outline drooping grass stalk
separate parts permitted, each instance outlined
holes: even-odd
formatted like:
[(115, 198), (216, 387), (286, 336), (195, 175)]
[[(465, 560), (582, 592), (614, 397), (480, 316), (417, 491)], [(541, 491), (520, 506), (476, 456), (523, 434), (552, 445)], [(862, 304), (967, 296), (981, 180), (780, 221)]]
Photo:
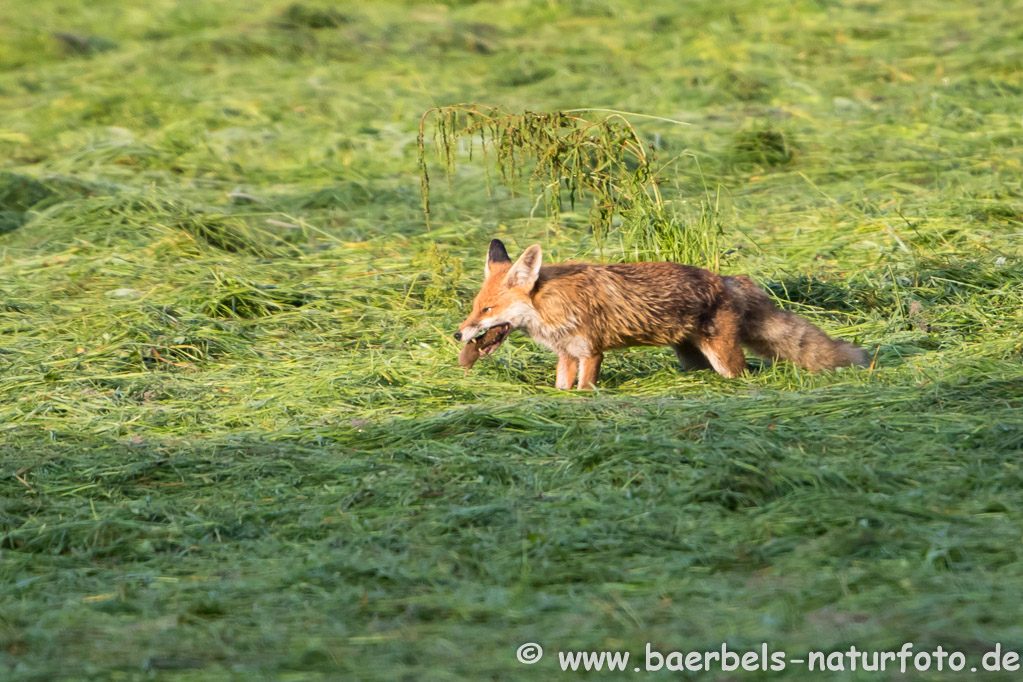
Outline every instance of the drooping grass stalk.
[[(566, 201), (574, 211), (577, 201), (591, 200), (589, 213), (598, 254), (603, 251), (605, 236), (616, 229), (623, 251), (641, 259), (662, 259), (705, 264), (717, 264), (717, 236), (721, 228), (709, 199), (701, 199), (695, 212), (666, 201), (659, 188), (660, 173), (673, 171), (680, 157), (659, 164), (653, 146), (642, 139), (626, 115), (645, 116), (611, 109), (594, 108), (515, 114), (490, 105), (460, 104), (429, 109), (422, 115), (417, 139), (422, 204), (428, 230), (431, 216), (429, 167), (426, 161), (426, 129), (428, 121), (433, 121), (433, 145), (449, 179), (456, 165), (456, 140), (468, 140), (470, 161), (473, 142), (479, 140), (489, 183), (488, 148), (492, 154), (499, 181), (514, 194), (524, 180), (535, 211), (541, 203), (556, 227)], [(647, 117), (677, 124), (681, 122), (661, 117)], [(607, 114), (594, 117), (585, 114)]]

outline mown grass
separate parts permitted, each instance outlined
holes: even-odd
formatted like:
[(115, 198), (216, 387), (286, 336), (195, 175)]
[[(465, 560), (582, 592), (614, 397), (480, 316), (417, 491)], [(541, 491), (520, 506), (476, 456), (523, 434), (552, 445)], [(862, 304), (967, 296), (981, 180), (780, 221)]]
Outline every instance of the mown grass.
[[(15, 1), (0, 8), (0, 677), (14, 679), (241, 679), (556, 679), (555, 651), (572, 649), (693, 650), (770, 645), (790, 651), (945, 645), (977, 658), (996, 642), (1021, 649), (1023, 399), (1023, 184), (1023, 7), (1020, 3), (772, 2), (607, 3), (585, 0), (434, 4), (148, 3)], [(642, 224), (630, 217), (597, 248), (582, 206), (552, 226), (498, 186), (488, 197), (482, 166), (462, 160), (449, 188), (435, 182), (430, 233), (420, 212), (414, 136), (422, 111), (464, 100), (538, 111), (589, 106), (635, 111), (692, 123), (685, 127), (637, 117), (634, 122), (664, 157), (682, 155), (669, 184), (684, 224), (722, 227), (705, 245), (723, 272), (751, 274), (787, 307), (870, 349), (872, 369), (811, 375), (787, 365), (763, 366), (741, 380), (677, 372), (665, 349), (638, 349), (609, 356), (599, 392), (587, 395), (556, 392), (550, 355), (518, 337), (463, 377), (450, 337), (478, 284), (486, 240), (498, 235), (517, 250), (537, 240), (551, 259), (633, 259)], [(516, 646), (540, 641), (549, 657), (530, 669), (514, 661)]]

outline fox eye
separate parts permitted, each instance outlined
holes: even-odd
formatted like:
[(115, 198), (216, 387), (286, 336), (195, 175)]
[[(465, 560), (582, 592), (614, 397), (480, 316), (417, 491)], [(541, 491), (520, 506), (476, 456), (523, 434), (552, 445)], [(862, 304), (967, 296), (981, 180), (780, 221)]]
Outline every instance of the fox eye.
[(481, 312), (483, 313), (487, 313), (491, 311), (492, 309), (492, 307), (484, 307)]

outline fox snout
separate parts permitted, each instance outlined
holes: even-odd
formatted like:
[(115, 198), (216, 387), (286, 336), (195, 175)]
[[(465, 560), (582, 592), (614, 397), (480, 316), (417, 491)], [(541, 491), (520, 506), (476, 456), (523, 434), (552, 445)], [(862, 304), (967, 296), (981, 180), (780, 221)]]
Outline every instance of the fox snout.
[(467, 342), (473, 338), (480, 330), (479, 324), (480, 320), (479, 316), (473, 314), (459, 325), (458, 329), (453, 333), (453, 337), (456, 341)]

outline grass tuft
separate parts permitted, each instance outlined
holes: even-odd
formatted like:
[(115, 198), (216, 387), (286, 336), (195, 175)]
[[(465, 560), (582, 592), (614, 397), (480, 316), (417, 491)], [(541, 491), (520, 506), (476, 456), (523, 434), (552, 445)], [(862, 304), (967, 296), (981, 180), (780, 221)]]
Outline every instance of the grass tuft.
[(304, 27), (314, 29), (336, 28), (354, 21), (352, 16), (329, 7), (313, 7), (300, 3), (295, 3), (290, 5), (281, 13), (279, 23), (286, 27)]

